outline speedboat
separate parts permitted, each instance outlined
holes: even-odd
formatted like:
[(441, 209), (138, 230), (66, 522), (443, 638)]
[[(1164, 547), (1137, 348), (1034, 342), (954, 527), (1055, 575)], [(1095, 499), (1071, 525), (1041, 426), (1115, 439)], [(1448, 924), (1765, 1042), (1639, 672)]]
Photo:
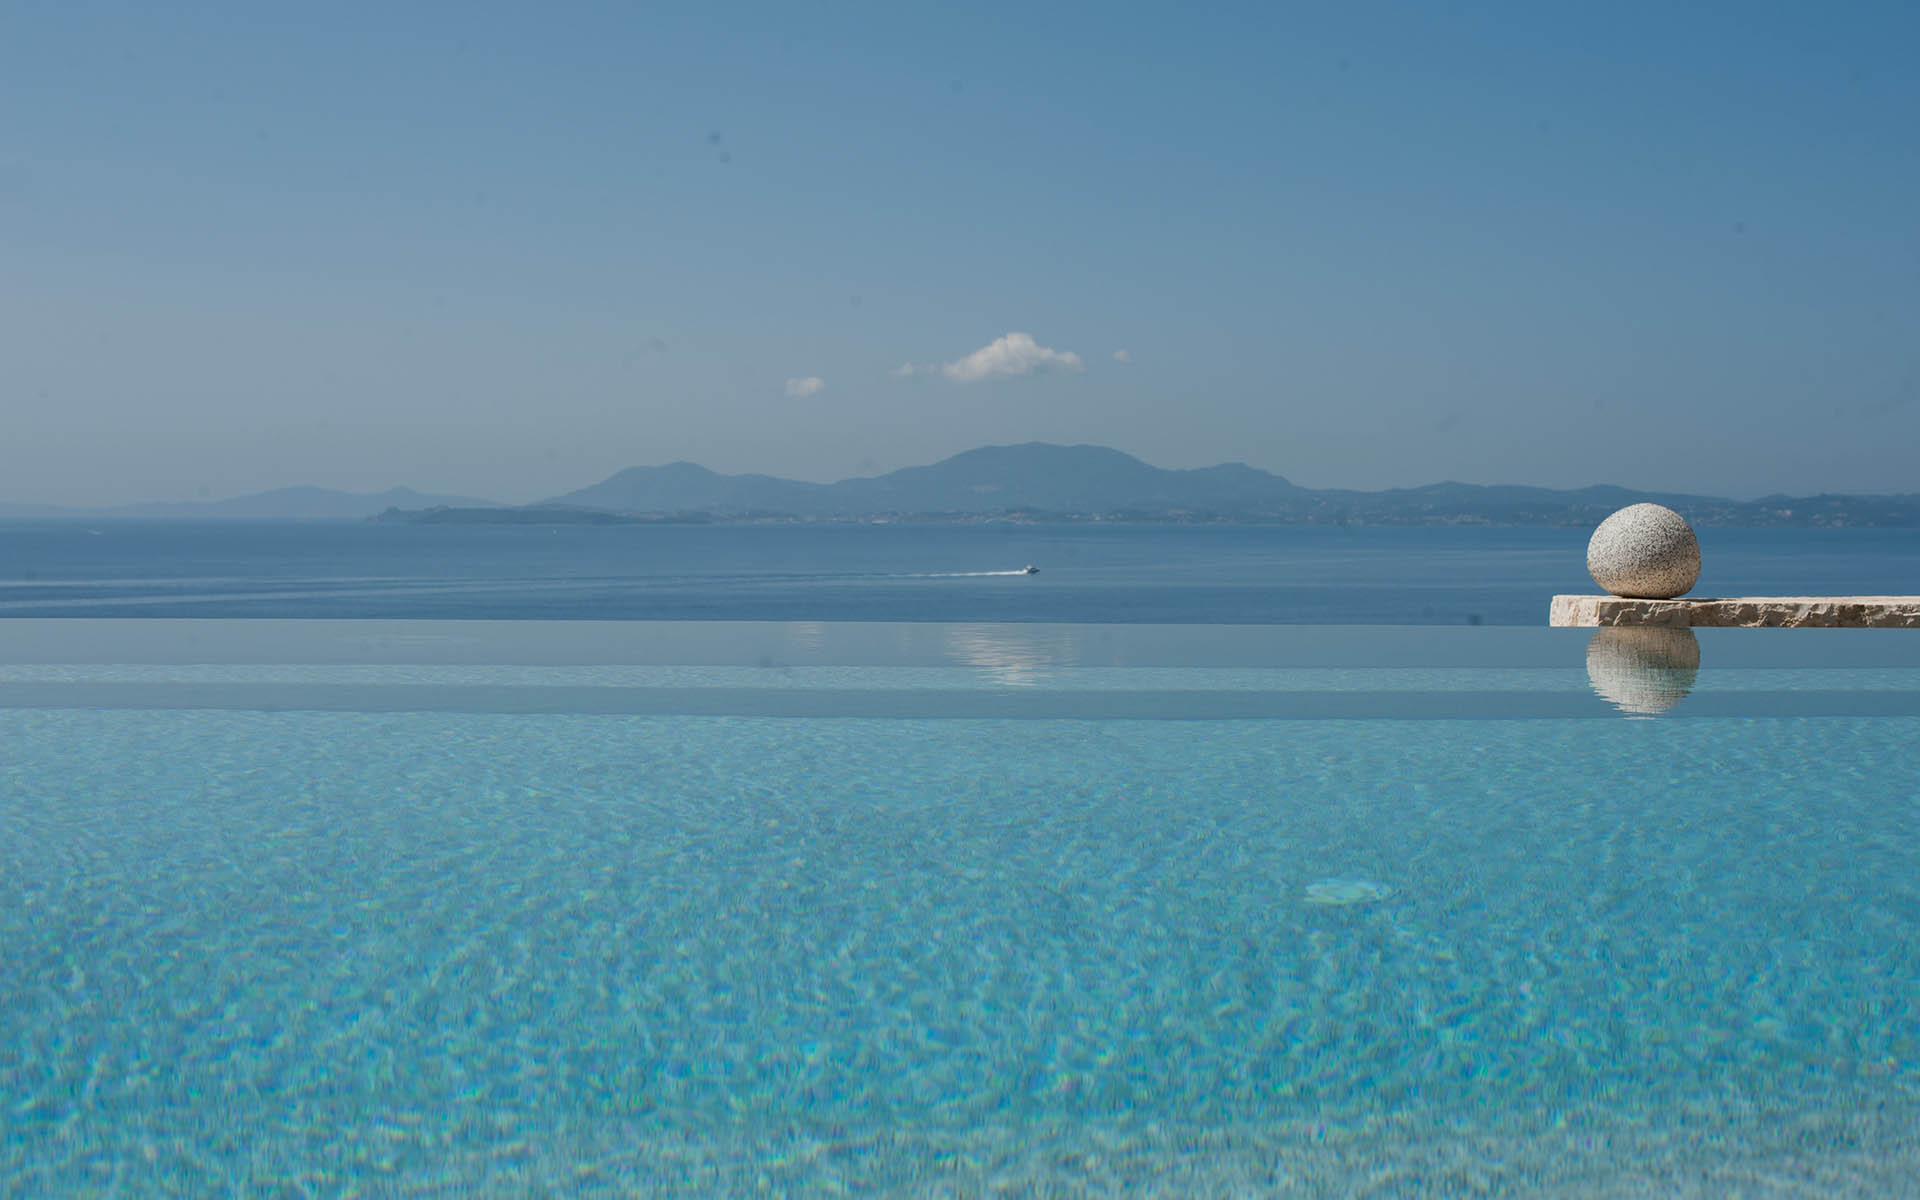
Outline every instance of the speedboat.
[(1024, 569), (1022, 573), (1026, 575), (1031, 575), (1039, 573), (1039, 568), (1029, 563)]

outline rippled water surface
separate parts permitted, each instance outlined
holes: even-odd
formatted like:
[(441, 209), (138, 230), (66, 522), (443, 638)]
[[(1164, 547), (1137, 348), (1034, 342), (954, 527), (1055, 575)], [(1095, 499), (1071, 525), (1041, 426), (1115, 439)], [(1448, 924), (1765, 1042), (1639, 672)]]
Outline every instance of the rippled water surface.
[[(276, 669), (216, 644), (173, 665), (20, 652), (0, 675), (0, 1047), (0, 1193), (30, 1195), (977, 1193), (1760, 1195), (1904, 1194), (1920, 1165), (1920, 755), (1920, 658), (1903, 643), (1834, 642), (1835, 668), (1707, 637), (1680, 699), (1657, 719), (1609, 700), (1578, 636), (1513, 643), (1520, 631), (1476, 631), (1487, 669), (1440, 661), (1341, 666), (1305, 634), (1280, 649), (1249, 634), (1245, 665), (1141, 666), (1062, 663), (1039, 631), (982, 665), (949, 630), (944, 651), (901, 662), (744, 666), (681, 651), (605, 665), (451, 663), (393, 648)], [(1379, 715), (1191, 718), (1177, 698), (1262, 692), (1262, 680), (1297, 698), (1367, 693)], [(668, 697), (644, 712), (485, 711), (464, 671), (515, 693), (607, 688)], [(783, 688), (923, 704), (909, 715), (765, 715), (750, 699)], [(1048, 701), (1006, 717), (925, 715), (929, 704), (1019, 693)], [(1165, 718), (1101, 718), (1099, 696), (1172, 695)], [(320, 708), (253, 703), (262, 683), (340, 690)], [(1452, 720), (1431, 696), (1507, 697)], [(1878, 696), (1865, 716), (1832, 697)], [(57, 688), (99, 687), (85, 707)]]

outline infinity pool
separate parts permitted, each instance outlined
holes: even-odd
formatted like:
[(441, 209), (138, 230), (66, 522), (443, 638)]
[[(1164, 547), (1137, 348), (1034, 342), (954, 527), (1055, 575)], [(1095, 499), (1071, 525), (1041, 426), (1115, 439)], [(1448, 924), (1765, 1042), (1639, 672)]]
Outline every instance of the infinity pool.
[(1920, 1160), (1920, 637), (1870, 631), (1686, 631), (986, 625), (10, 621), (0, 633), (0, 1194), (31, 1195), (909, 1194), (1906, 1195)]

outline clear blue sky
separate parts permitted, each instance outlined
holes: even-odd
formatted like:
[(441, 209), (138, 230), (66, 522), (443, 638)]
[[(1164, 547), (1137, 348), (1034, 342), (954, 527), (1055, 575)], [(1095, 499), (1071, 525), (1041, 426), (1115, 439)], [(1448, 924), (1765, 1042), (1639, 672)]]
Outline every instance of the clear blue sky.
[(85, 504), (227, 495), (294, 483), (373, 491), (393, 484), (520, 501), (581, 487), (625, 466), (675, 460), (821, 480), (927, 462), (985, 442), (1103, 442), (1167, 467), (1242, 460), (1314, 486), (1388, 487), (1453, 479), (1569, 486), (1598, 482), (1715, 492), (1920, 491), (1920, 6), (1895, 4), (672, 5), (117, 3), (11, 0), (0, 22), (0, 500)]

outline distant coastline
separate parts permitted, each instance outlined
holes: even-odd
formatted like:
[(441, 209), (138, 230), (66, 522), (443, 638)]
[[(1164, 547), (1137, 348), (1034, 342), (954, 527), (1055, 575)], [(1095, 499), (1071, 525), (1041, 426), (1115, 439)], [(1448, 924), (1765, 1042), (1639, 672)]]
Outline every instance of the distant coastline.
[[(622, 512), (562, 509), (551, 507), (388, 510), (365, 519), (373, 522), (433, 525), (872, 525), (1074, 525), (1239, 525), (1402, 527), (1512, 527), (1591, 528), (1613, 511), (1572, 504), (1565, 512), (1539, 511), (1495, 516), (1483, 513), (1430, 511), (1343, 513), (1337, 510), (1292, 517), (1263, 513), (1226, 513), (1171, 511), (1064, 512), (1025, 510), (986, 512), (894, 512), (808, 516), (782, 513)], [(1902, 495), (1892, 507), (1874, 498), (1831, 496), (1798, 501), (1807, 508), (1769, 510), (1758, 505), (1722, 500), (1724, 508), (1687, 506), (1686, 513), (1693, 524), (1700, 527), (1876, 529), (1920, 528), (1920, 503)]]
[(475, 525), (615, 525), (638, 524), (712, 524), (712, 516), (701, 513), (651, 514), (618, 513), (599, 510), (546, 505), (519, 507), (467, 507), (439, 506), (410, 510), (391, 507), (367, 520), (419, 524)]
[(1626, 504), (1648, 500), (1671, 506), (1700, 526), (1920, 528), (1920, 495), (1773, 497), (1752, 501), (1601, 486), (1570, 490), (1450, 483), (1374, 492), (1304, 488), (1278, 475), (1236, 462), (1192, 470), (1163, 470), (1108, 447), (1031, 444), (979, 448), (926, 466), (824, 485), (757, 475), (723, 476), (691, 462), (627, 469), (587, 488), (519, 508), (452, 506), (386, 509), (377, 520), (466, 524), (806, 523), (817, 522), (956, 524), (982, 523), (1061, 524), (1072, 523), (1591, 527)]
[(217, 501), (131, 505), (113, 509), (57, 509), (39, 505), (0, 505), (0, 518), (342, 520), (461, 525), (555, 525), (858, 523), (1072, 523), (1591, 527), (1626, 504), (1649, 500), (1676, 509), (1697, 526), (1808, 528), (1920, 528), (1920, 494), (1772, 496), (1750, 501), (1604, 486), (1569, 489), (1449, 483), (1380, 491), (1305, 488), (1275, 474), (1236, 462), (1195, 469), (1162, 469), (1111, 448), (1031, 443), (977, 448), (925, 466), (822, 485), (761, 475), (724, 475), (690, 462), (629, 468), (588, 487), (523, 506), (399, 489), (361, 495), (306, 486)]

